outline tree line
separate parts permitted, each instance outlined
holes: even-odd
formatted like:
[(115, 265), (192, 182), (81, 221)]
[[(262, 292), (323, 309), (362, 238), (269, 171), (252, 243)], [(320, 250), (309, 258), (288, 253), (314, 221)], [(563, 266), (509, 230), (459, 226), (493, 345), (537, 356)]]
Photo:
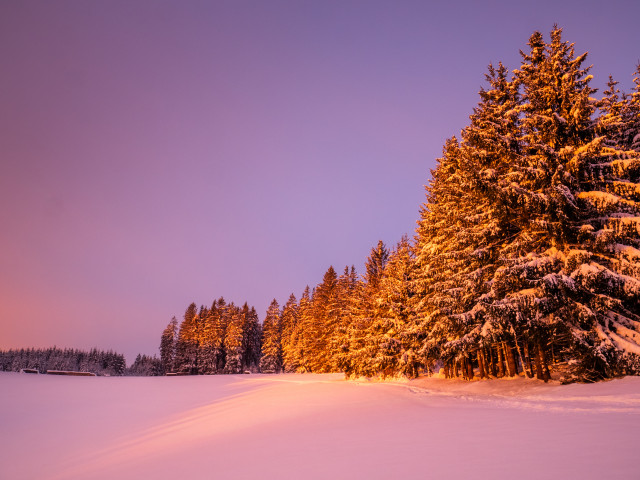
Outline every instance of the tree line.
[[(262, 330), (256, 310), (246, 303), (240, 308), (233, 303), (227, 304), (223, 297), (212, 302), (211, 308), (202, 306), (198, 309), (195, 302), (188, 306), (179, 327), (175, 316), (162, 333), (160, 349), (160, 360), (164, 372), (191, 374), (241, 373), (245, 371), (259, 372), (261, 359), (261, 336)], [(269, 371), (265, 364), (262, 370)]]
[(74, 349), (53, 347), (45, 349), (12, 349), (0, 352), (0, 371), (11, 372), (19, 372), (24, 369), (32, 369), (44, 374), (49, 370), (86, 372), (90, 372), (99, 375), (108, 375), (112, 376), (123, 375), (127, 372), (125, 357), (112, 351), (102, 351), (94, 348), (89, 351)]
[(246, 370), (272, 372), (343, 372), (348, 376), (409, 376), (441, 370), (446, 377), (483, 378), (523, 375), (548, 381), (552, 374), (565, 381), (592, 381), (619, 375), (640, 373), (640, 66), (636, 67), (632, 92), (621, 92), (611, 76), (600, 98), (596, 98), (585, 54), (576, 55), (574, 45), (562, 40), (562, 29), (553, 27), (548, 43), (538, 31), (531, 36), (518, 68), (510, 72), (503, 64), (490, 65), (469, 125), (447, 141), (431, 175), (414, 238), (404, 238), (390, 250), (380, 241), (371, 251), (362, 278), (349, 266), (339, 275), (331, 266), (315, 289), (306, 288), (298, 301), (292, 294), (281, 309), (274, 299), (261, 326), (246, 305), (241, 309), (214, 302), (212, 309), (189, 307), (179, 328), (175, 319), (164, 332), (161, 353), (164, 368), (189, 373), (235, 373)]
[(77, 349), (51, 347), (44, 349), (13, 349), (0, 351), (0, 371), (11, 372), (19, 372), (25, 369), (38, 371), (38, 373), (45, 374), (48, 370), (61, 371), (87, 372), (102, 376), (159, 376), (165, 373), (159, 358), (142, 354), (138, 354), (132, 364), (127, 367), (124, 355), (110, 351), (102, 351), (94, 348), (88, 351)]

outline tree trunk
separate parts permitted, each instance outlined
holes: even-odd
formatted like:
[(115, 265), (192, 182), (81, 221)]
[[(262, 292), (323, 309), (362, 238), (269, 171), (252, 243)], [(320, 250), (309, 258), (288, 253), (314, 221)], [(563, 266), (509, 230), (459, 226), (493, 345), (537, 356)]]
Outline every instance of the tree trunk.
[(497, 353), (498, 373), (498, 377), (503, 377), (505, 376), (505, 372), (503, 358), (502, 349), (500, 344), (498, 344), (497, 347)]
[(506, 342), (502, 342), (502, 346), (506, 360), (507, 368), (508, 372), (508, 376), (512, 377), (517, 375), (515, 360), (513, 354), (513, 350), (511, 346)]
[(526, 339), (523, 341), (523, 345), (525, 358), (526, 367), (529, 378), (533, 378), (534, 376), (529, 347), (529, 343)]
[(457, 379), (458, 375), (458, 361), (456, 360), (454, 360), (454, 375)]
[(486, 352), (486, 348), (482, 348), (480, 354), (481, 352), (481, 357), (483, 361), (483, 364), (486, 378), (489, 378), (491, 374), (489, 362), (487, 359)]
[(550, 374), (545, 354), (542, 344), (539, 338), (537, 340), (537, 347), (538, 355), (542, 373), (542, 379), (547, 383), (550, 379)]
[(482, 379), (486, 377), (485, 369), (484, 364), (483, 358), (482, 349), (478, 349), (476, 353), (478, 365), (479, 367), (479, 377)]
[(514, 367), (514, 373), (517, 377), (519, 375), (520, 371), (518, 359), (517, 360), (516, 353), (517, 353), (515, 347), (512, 345), (510, 345), (510, 351), (512, 360)]
[(536, 351), (535, 360), (536, 378), (539, 380), (544, 380), (544, 376), (542, 364), (542, 353), (540, 345), (540, 342), (538, 338), (536, 338)]
[(517, 338), (514, 334), (516, 349), (522, 369), (524, 373), (527, 378), (531, 378), (529, 372), (526, 367), (525, 362), (521, 348)]
[(467, 364), (467, 372), (468, 380), (472, 380), (474, 378), (474, 374), (473, 361), (471, 355), (468, 355), (467, 360), (466, 358)]
[(493, 377), (497, 377), (497, 373), (496, 368), (495, 361), (491, 347), (485, 349), (485, 357), (488, 361), (490, 368), (490, 372)]

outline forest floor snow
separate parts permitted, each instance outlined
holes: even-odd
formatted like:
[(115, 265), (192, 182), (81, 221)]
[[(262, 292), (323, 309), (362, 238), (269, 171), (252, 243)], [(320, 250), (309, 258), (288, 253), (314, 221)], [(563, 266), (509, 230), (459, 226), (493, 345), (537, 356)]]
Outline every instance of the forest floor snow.
[(558, 385), (523, 379), (466, 382), (431, 378), (392, 382), (345, 381), (342, 375), (239, 375), (184, 377), (69, 377), (0, 373), (0, 479), (155, 479), (370, 479), (409, 478), (432, 479), (640, 479), (637, 441), (640, 430), (640, 377), (631, 377), (595, 384)]

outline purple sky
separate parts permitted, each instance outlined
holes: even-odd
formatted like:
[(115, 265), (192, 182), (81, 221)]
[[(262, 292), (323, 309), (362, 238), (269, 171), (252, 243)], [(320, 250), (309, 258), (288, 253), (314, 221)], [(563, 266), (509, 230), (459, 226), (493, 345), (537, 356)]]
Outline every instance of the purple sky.
[(502, 61), (511, 69), (518, 67), (519, 51), (536, 28), (547, 36), (555, 21), (564, 28), (565, 39), (575, 42), (578, 53), (589, 50), (596, 87), (602, 87), (611, 73), (628, 91), (636, 63), (640, 60), (640, 3), (625, 1), (451, 2), (301, 1), (209, 2), (201, 1), (4, 1), (0, 2), (0, 279), (0, 348), (49, 346), (115, 349), (132, 361), (137, 353), (157, 354), (161, 331), (175, 314), (179, 319), (190, 301), (205, 305), (222, 295), (229, 301), (254, 304), (262, 317), (272, 297), (283, 303), (292, 291), (299, 297), (304, 286), (318, 284), (329, 265), (362, 267), (369, 250), (380, 238), (391, 246), (405, 233), (412, 235), (430, 172), (445, 140), (466, 125), (489, 63)]

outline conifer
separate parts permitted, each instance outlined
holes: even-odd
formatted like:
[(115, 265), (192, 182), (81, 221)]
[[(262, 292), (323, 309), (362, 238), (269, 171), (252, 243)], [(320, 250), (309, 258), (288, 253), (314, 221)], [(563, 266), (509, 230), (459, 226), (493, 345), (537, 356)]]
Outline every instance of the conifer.
[(191, 303), (185, 312), (183, 319), (180, 325), (176, 347), (176, 361), (175, 370), (185, 373), (195, 373), (195, 369), (197, 352), (197, 341), (195, 337), (196, 328), (195, 325), (195, 318), (197, 314), (197, 308), (195, 303)]
[(244, 369), (249, 371), (256, 372), (259, 370), (261, 351), (261, 330), (258, 315), (254, 307), (249, 308), (246, 301), (242, 310), (242, 314), (245, 320), (244, 333), (244, 352), (243, 361)]
[(178, 327), (177, 320), (174, 316), (170, 322), (162, 333), (160, 349), (160, 357), (163, 373), (173, 372), (176, 352), (176, 345), (178, 334)]
[(489, 70), (490, 90), (481, 92), (482, 102), (474, 112), (470, 126), (462, 131), (462, 142), (450, 141), (434, 175), (418, 230), (417, 246), (416, 309), (427, 333), (425, 356), (444, 361), (445, 374), (460, 373), (466, 378), (473, 378), (476, 361), (480, 375), (517, 375), (519, 368), (547, 381), (551, 362), (570, 359), (576, 366), (571, 373), (581, 379), (608, 376), (636, 368), (638, 305), (637, 259), (633, 256), (638, 246), (637, 205), (633, 198), (637, 183), (637, 158), (630, 159), (597, 134), (617, 129), (615, 85), (612, 81), (600, 108), (614, 112), (606, 122), (595, 121), (589, 68), (582, 67), (587, 54), (575, 56), (573, 45), (562, 41), (560, 28), (554, 27), (549, 45), (537, 31), (531, 37), (521, 66), (509, 81), (503, 68)]
[(297, 300), (293, 292), (282, 310), (281, 318), (282, 332), (282, 345), (283, 367), (285, 372), (294, 372), (298, 370), (300, 366), (296, 355), (296, 345), (298, 341), (298, 337), (300, 328), (299, 316)]
[(226, 308), (226, 313), (228, 320), (224, 340), (224, 345), (226, 356), (226, 360), (224, 368), (225, 373), (235, 374), (243, 372), (243, 360), (245, 352), (244, 348), (245, 344), (244, 341), (246, 320), (241, 309), (232, 303)]
[(274, 299), (269, 306), (263, 325), (262, 332), (262, 355), (260, 363), (260, 368), (263, 373), (280, 373), (282, 370), (282, 355), (281, 336), (280, 313), (278, 302)]

